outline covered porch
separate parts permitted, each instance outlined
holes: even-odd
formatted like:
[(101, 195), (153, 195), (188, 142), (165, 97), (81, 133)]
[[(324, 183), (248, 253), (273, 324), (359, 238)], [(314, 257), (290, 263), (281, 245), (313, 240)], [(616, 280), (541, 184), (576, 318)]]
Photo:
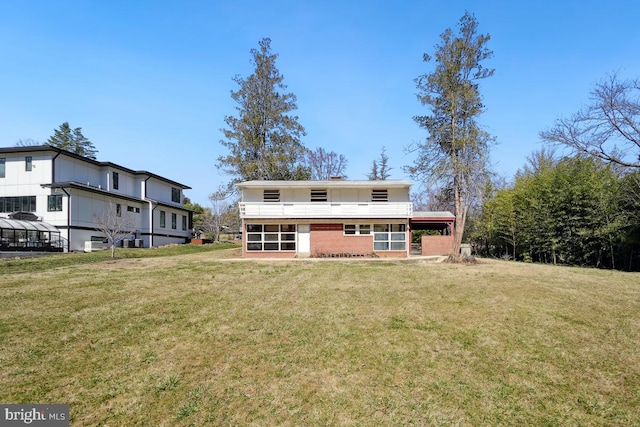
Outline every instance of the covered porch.
[(451, 212), (445, 211), (415, 211), (410, 220), (410, 225), (412, 240), (411, 251), (411, 255), (434, 256), (450, 255), (453, 248), (454, 238), (453, 234), (455, 221), (455, 217)]

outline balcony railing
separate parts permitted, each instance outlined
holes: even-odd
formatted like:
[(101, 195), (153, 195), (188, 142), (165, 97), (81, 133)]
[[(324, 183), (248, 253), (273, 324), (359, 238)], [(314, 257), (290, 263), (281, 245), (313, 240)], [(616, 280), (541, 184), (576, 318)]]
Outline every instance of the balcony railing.
[(250, 202), (239, 202), (240, 214), (242, 218), (323, 218), (407, 218), (412, 216), (412, 202), (391, 203), (387, 202), (367, 203), (294, 203)]

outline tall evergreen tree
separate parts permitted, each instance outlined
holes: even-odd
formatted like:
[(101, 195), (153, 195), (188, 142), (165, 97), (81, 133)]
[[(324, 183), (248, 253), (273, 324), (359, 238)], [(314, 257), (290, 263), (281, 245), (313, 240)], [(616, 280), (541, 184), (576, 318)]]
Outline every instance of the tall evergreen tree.
[(283, 82), (284, 77), (276, 67), (276, 54), (271, 53), (270, 38), (264, 38), (259, 43), (259, 49), (251, 49), (255, 71), (247, 79), (237, 76), (233, 79), (240, 87), (237, 91), (231, 91), (231, 97), (237, 104), (237, 116), (226, 116), (224, 120), (228, 127), (222, 130), (225, 139), (219, 142), (229, 150), (229, 154), (218, 156), (218, 165), (226, 172), (234, 177), (234, 181), (253, 180), (285, 180), (308, 179), (310, 175), (309, 169), (303, 166), (305, 150), (300, 138), (306, 134), (304, 128), (298, 121), (298, 117), (288, 114), (297, 109), (296, 96), (292, 93), (286, 93), (287, 86)]
[[(418, 158), (408, 170), (413, 177), (437, 182), (452, 189), (456, 220), (453, 253), (458, 255), (464, 231), (467, 214), (473, 199), (483, 187), (488, 163), (488, 145), (492, 138), (477, 124), (477, 117), (484, 111), (479, 90), (479, 80), (490, 77), (495, 70), (483, 67), (482, 62), (494, 54), (485, 47), (491, 36), (477, 33), (478, 23), (473, 15), (466, 13), (459, 21), (460, 33), (456, 36), (450, 28), (441, 35), (441, 44), (436, 46), (434, 71), (417, 78), (418, 100), (430, 109), (430, 115), (413, 117), (415, 121), (429, 133), (426, 141), (416, 147)], [(432, 59), (430, 55), (424, 54), (424, 61), (428, 62)]]
[(96, 159), (97, 150), (96, 149), (92, 142), (83, 135), (80, 127), (73, 129), (70, 127), (68, 122), (63, 122), (59, 128), (54, 130), (54, 135), (47, 140), (46, 144), (66, 150), (87, 158)]
[(380, 158), (373, 161), (372, 166), (371, 173), (367, 175), (369, 180), (385, 180), (389, 178), (391, 169), (388, 164), (389, 159), (386, 153), (386, 149), (384, 146), (381, 151)]

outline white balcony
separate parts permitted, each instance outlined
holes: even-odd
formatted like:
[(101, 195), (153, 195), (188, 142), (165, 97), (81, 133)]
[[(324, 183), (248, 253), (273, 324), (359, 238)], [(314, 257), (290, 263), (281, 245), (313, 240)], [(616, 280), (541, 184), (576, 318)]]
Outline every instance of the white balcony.
[(241, 218), (261, 219), (278, 218), (324, 218), (328, 219), (335, 218), (410, 218), (412, 214), (412, 202), (392, 203), (385, 202), (369, 203), (287, 203), (240, 202), (239, 205)]

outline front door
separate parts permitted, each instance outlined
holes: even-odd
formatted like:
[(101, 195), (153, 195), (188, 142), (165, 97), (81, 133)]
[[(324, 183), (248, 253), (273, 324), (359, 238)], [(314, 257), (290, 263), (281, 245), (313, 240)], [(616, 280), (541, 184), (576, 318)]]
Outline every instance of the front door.
[(297, 230), (298, 228), (298, 243), (297, 248), (298, 248), (297, 252), (302, 256), (310, 256), (310, 224), (299, 224)]

